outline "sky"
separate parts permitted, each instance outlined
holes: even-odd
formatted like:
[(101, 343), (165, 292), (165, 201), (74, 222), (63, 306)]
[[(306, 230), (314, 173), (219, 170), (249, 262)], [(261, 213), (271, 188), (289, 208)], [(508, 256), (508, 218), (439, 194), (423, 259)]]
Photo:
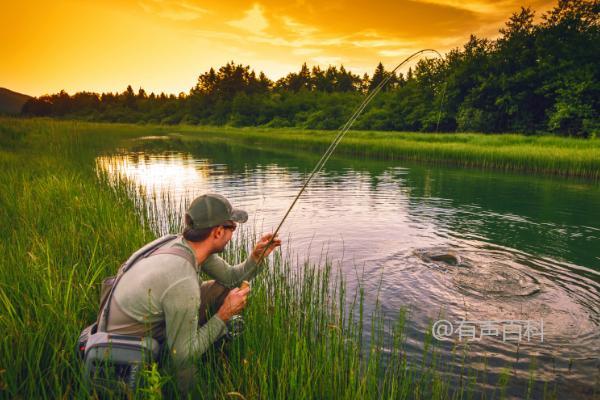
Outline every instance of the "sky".
[(1, 1), (0, 24), (0, 87), (35, 96), (58, 92), (63, 89), (72, 94), (78, 91), (121, 92), (130, 84), (136, 90), (142, 86), (147, 92), (186, 93), (196, 84), (198, 76), (212, 67), (216, 69), (230, 61), (262, 71), (273, 80), (299, 70), (304, 61), (310, 66), (342, 65), (356, 74), (371, 73), (379, 61), (390, 70), (412, 52), (425, 48), (433, 48), (443, 53), (463, 45), (472, 33), (480, 37), (495, 38), (507, 19), (522, 6), (531, 7), (540, 15), (554, 6), (557, 1), (533, 0), (527, 2), (512, 0), (396, 0), (392, 1), (320, 0), (255, 1), (237, 0), (206, 1), (202, 0), (55, 0)]

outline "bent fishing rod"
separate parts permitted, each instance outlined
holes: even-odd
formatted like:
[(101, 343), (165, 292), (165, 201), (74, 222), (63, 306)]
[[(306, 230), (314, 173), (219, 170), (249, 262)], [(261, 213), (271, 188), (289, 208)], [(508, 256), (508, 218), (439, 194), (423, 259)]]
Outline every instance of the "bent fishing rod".
[[(441, 54), (437, 51), (433, 49), (423, 49), (410, 55), (395, 67), (365, 98), (355, 110), (345, 124), (341, 127), (329, 146), (317, 163), (293, 200), (273, 234), (270, 240), (264, 248), (258, 260), (261, 262), (265, 253), (277, 236), (280, 229), (300, 197), (315, 175), (319, 173), (347, 132), (366, 107), (388, 82), (395, 76), (395, 72), (401, 67), (414, 58), (424, 53), (435, 53), (438, 57), (442, 58)], [(438, 125), (441, 112), (441, 102), (440, 104), (440, 115), (438, 115)]]

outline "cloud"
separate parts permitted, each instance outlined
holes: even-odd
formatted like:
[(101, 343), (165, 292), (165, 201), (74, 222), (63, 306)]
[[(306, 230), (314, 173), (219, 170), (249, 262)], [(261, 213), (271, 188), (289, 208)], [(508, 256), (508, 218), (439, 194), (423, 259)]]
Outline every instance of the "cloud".
[(315, 48), (297, 48), (292, 51), (293, 54), (298, 55), (309, 55), (313, 54), (318, 53), (323, 50)]
[(245, 12), (245, 17), (239, 20), (228, 21), (228, 25), (244, 30), (251, 32), (257, 33), (261, 33), (269, 27), (269, 23), (266, 18), (264, 14), (263, 9), (257, 2), (253, 7)]
[(349, 42), (353, 45), (357, 47), (371, 48), (388, 47), (398, 47), (402, 46), (407, 47), (414, 47), (416, 43), (413, 41), (404, 41), (396, 39), (375, 39), (373, 40), (356, 40)]
[(378, 54), (384, 57), (396, 57), (407, 56), (411, 53), (413, 53), (414, 52), (410, 49), (399, 49), (395, 50), (379, 50)]
[(296, 48), (301, 48), (315, 46), (341, 46), (344, 42), (342, 38), (336, 38), (332, 37), (326, 38), (309, 37), (303, 38), (285, 39), (281, 37), (269, 36), (264, 35), (262, 36), (251, 36), (246, 39), (254, 42), (278, 46)]
[(238, 43), (246, 38), (244, 36), (237, 33), (227, 32), (222, 31), (204, 30), (196, 30), (195, 32), (199, 37), (224, 40), (228, 40)]
[(295, 34), (304, 36), (313, 34), (319, 31), (319, 29), (310, 25), (302, 24), (298, 22), (292, 18), (288, 16), (283, 16), (281, 19), (285, 28), (292, 33)]
[(184, 0), (140, 0), (138, 3), (143, 10), (148, 13), (158, 15), (162, 17), (178, 21), (189, 21), (197, 19), (210, 12), (209, 10), (199, 7)]
[(221, 46), (220, 49), (225, 53), (233, 55), (237, 58), (235, 59), (241, 58), (245, 59), (258, 56), (256, 52), (248, 49), (243, 49), (237, 46)]
[[(351, 30), (332, 28), (330, 24), (323, 24), (305, 13), (299, 14), (292, 11), (289, 5), (285, 7), (270, 3), (266, 0), (260, 0), (260, 3), (251, 2), (240, 8), (239, 19), (220, 21), (217, 16), (230, 17), (235, 10), (220, 10), (211, 21), (204, 21), (195, 32), (208, 40), (214, 39), (215, 46), (221, 46), (228, 53), (241, 55), (241, 49), (253, 48), (255, 54), (242, 54), (247, 58), (260, 60), (263, 65), (266, 59), (262, 54), (272, 57), (287, 57), (286, 62), (293, 60), (299, 63), (306, 61), (324, 65), (352, 64), (356, 70), (370, 72), (373, 66), (379, 59), (389, 64), (423, 48), (436, 48), (442, 52), (463, 44), (468, 38), (468, 34), (461, 34), (460, 25), (452, 24), (453, 18), (466, 18), (478, 28), (466, 28), (478, 34), (483, 25), (488, 29), (492, 26), (482, 23), (491, 19), (493, 15), (487, 14), (479, 16), (475, 11), (489, 13), (507, 6), (511, 0), (501, 0), (496, 3), (485, 3), (481, 0), (465, 0), (461, 3), (457, 0), (409, 0), (415, 9), (404, 18), (411, 18), (415, 12), (430, 12), (432, 17), (439, 16), (444, 24), (450, 24), (453, 29), (439, 29), (440, 26), (430, 27), (426, 36), (415, 34), (404, 29), (405, 25), (394, 23), (399, 26), (392, 32), (384, 27), (371, 27), (367, 24), (357, 25)], [(417, 29), (422, 29), (422, 24), (416, 19)]]
[(491, 2), (487, 1), (467, 0), (413, 0), (413, 1), (427, 4), (431, 4), (445, 6), (473, 12), (477, 14), (487, 14), (489, 15), (501, 13), (506, 10), (514, 8), (514, 1), (507, 0), (495, 1)]
[[(393, 57), (400, 53), (405, 54), (416, 47), (418, 47), (418, 43), (399, 39), (384, 39), (375, 32), (354, 34), (350, 36), (330, 36), (322, 34), (290, 35), (287, 38), (282, 35), (270, 35), (264, 32), (252, 35), (247, 35), (234, 32), (230, 32), (206, 30), (197, 30), (196, 33), (205, 38), (218, 39), (233, 42), (251, 42), (264, 45), (288, 48), (292, 50), (292, 54), (300, 56), (317, 54), (321, 52), (331, 52), (333, 47), (336, 50), (344, 49), (351, 52), (354, 47), (364, 51), (376, 50), (380, 50), (381, 55)], [(406, 50), (398, 50), (403, 47)], [(365, 37), (372, 39), (363, 39)]]

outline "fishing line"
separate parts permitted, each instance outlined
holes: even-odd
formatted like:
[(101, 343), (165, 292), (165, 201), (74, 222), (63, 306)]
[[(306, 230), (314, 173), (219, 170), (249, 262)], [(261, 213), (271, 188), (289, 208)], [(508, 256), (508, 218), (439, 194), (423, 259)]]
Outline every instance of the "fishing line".
[[(302, 194), (315, 175), (319, 173), (347, 132), (365, 108), (379, 92), (395, 75), (395, 71), (415, 57), (426, 52), (434, 52), (438, 57), (442, 58), (441, 54), (437, 51), (433, 49), (423, 49), (412, 54), (405, 59), (400, 63), (369, 93), (338, 132), (325, 152), (321, 157), (302, 186), (287, 210), (268, 243), (264, 248), (259, 258), (261, 261), (266, 251), (274, 240), (286, 219)], [(438, 115), (438, 126), (441, 113), (441, 103), (440, 105), (440, 115)]]

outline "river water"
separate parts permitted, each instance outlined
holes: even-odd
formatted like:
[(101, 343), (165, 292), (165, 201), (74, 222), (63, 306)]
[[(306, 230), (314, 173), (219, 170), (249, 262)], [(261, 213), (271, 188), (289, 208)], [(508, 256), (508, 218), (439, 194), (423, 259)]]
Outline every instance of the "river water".
[[(542, 397), (545, 382), (550, 390), (557, 389), (560, 398), (592, 398), (600, 386), (600, 185), (591, 182), (405, 163), (349, 159), (334, 155), (322, 173), (314, 179), (287, 220), (280, 235), (296, 255), (318, 259), (324, 252), (345, 275), (349, 294), (360, 284), (365, 290), (367, 310), (379, 299), (386, 315), (394, 317), (401, 308), (409, 308), (407, 353), (418, 360), (426, 331), (441, 318), (453, 329), (441, 338), (440, 323), (435, 325), (440, 347), (450, 353), (453, 343), (468, 343), (470, 366), (483, 370), (484, 356), (490, 383), (504, 372), (510, 374), (508, 397), (519, 398), (525, 393), (532, 367), (535, 371), (532, 398)], [(248, 224), (258, 231), (271, 231), (278, 223), (319, 156), (300, 152), (283, 152), (226, 145), (205, 144), (190, 152), (151, 150), (123, 151), (98, 158), (98, 166), (113, 175), (123, 174), (149, 192), (178, 201), (189, 201), (199, 194), (212, 191), (226, 196), (234, 206), (247, 210), (250, 216)]]

